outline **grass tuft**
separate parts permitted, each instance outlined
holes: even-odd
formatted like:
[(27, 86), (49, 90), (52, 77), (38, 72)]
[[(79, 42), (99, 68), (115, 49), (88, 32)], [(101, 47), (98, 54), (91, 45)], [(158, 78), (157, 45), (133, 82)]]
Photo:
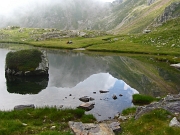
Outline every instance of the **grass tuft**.
[(154, 101), (157, 101), (157, 99), (153, 97), (145, 95), (135, 94), (133, 96), (133, 101), (132, 102), (137, 105), (138, 104), (142, 105), (149, 104)]

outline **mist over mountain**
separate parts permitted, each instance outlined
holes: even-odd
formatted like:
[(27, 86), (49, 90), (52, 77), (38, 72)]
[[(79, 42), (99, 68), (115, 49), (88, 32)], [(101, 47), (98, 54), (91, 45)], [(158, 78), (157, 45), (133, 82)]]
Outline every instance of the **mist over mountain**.
[[(0, 27), (15, 26), (25, 27), (42, 28), (55, 28), (63, 30), (70, 30), (68, 29), (75, 30), (103, 30), (107, 31), (111, 30), (116, 33), (120, 32), (125, 33), (131, 32), (133, 33), (140, 32), (145, 29), (156, 20), (161, 17), (165, 11), (168, 12), (167, 7), (173, 3), (178, 0), (116, 0), (113, 2), (104, 2), (96, 0), (65, 0), (67, 1), (59, 0), (44, 0), (46, 1), (40, 0), (37, 1), (33, 0), (28, 0), (30, 1), (25, 1), (12, 8), (12, 10), (6, 13), (4, 12), (0, 13), (0, 21), (1, 19)], [(175, 17), (179, 15), (179, 8), (177, 12), (173, 10), (177, 15)], [(173, 18), (170, 13), (168, 18)], [(178, 6), (172, 6), (170, 9), (173, 7), (180, 7)]]

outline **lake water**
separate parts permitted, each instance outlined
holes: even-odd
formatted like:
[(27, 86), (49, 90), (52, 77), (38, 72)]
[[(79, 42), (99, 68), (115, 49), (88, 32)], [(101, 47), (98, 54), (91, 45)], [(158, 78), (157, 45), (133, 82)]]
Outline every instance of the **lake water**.
[[(116, 56), (111, 56), (89, 55), (82, 53), (77, 53), (69, 51), (50, 50), (46, 50), (49, 62), (49, 78), (6, 78), (4, 70), (5, 66), (5, 61), (6, 55), (9, 50), (5, 49), (0, 49), (0, 95), (0, 110), (12, 110), (16, 105), (25, 104), (33, 104), (38, 107), (47, 106), (53, 106), (67, 108), (75, 108), (82, 103), (78, 98), (85, 96), (89, 96), (95, 99), (92, 103), (95, 103), (95, 107), (91, 111), (87, 112), (94, 115), (98, 120), (103, 120), (111, 118), (116, 114), (126, 108), (133, 106), (132, 101), (132, 95), (139, 92), (144, 94), (148, 94), (156, 96), (162, 95), (167, 92), (165, 92), (159, 88), (164, 89), (167, 87), (165, 86), (161, 87), (161, 85), (154, 83), (153, 76), (148, 73), (144, 68), (142, 63), (134, 59), (128, 57)], [(162, 78), (161, 82), (163, 79), (165, 84), (168, 80), (159, 75), (158, 77), (156, 76), (155, 78)], [(98, 90), (108, 90), (108, 93), (101, 94)], [(179, 74), (174, 73), (173, 78), (179, 77)], [(118, 96), (116, 100), (111, 97), (114, 95)], [(179, 82), (175, 82), (175, 88)], [(178, 93), (178, 89), (174, 91)], [(170, 89), (172, 87), (166, 86)], [(124, 96), (119, 96), (121, 94)]]

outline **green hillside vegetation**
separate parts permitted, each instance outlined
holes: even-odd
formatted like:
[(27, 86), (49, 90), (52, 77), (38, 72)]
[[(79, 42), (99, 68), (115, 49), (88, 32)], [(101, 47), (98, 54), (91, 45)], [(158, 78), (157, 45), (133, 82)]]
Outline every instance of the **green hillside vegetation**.
[[(56, 48), (67, 49), (71, 49), (84, 48), (89, 51), (94, 51), (113, 52), (124, 53), (145, 54), (157, 56), (157, 60), (164, 61), (169, 60), (170, 63), (175, 63), (180, 62), (179, 53), (180, 55), (180, 41), (179, 37), (180, 33), (180, 23), (179, 25), (180, 17), (169, 21), (160, 26), (156, 28), (153, 28), (151, 33), (145, 34), (122, 35), (118, 35), (114, 36), (115, 35), (97, 36), (92, 38), (78, 37), (57, 38), (47, 39), (36, 41), (36, 36), (41, 35), (52, 29), (43, 29), (23, 28), (23, 32), (18, 31), (22, 28), (6, 29), (0, 29), (1, 36), (0, 43), (9, 43), (26, 44), (35, 46), (39, 47)], [(74, 42), (71, 44), (66, 44), (69, 40)], [(31, 34), (33, 30), (34, 34)]]

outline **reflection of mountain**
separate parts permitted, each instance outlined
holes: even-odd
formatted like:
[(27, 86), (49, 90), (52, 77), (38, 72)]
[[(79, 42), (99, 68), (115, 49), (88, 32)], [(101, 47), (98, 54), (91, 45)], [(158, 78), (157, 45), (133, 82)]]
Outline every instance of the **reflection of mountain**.
[(54, 52), (48, 54), (49, 64), (49, 70), (50, 80), (49, 84), (50, 86), (63, 87), (73, 87), (87, 78), (93, 74), (104, 72), (106, 72), (108, 68), (108, 66), (100, 57), (96, 57), (84, 55), (80, 53), (74, 53), (64, 52), (54, 53)]
[(6, 79), (7, 91), (10, 93), (27, 94), (38, 94), (41, 90), (46, 88), (48, 83), (48, 78), (47, 76), (39, 77), (20, 77), (10, 76), (6, 76)]
[[(124, 80), (127, 84), (134, 88), (143, 94), (148, 94), (156, 96), (165, 94), (169, 92), (177, 92), (177, 87), (180, 83), (178, 80), (179, 75), (175, 72), (166, 71), (166, 74), (170, 74), (169, 76), (169, 80), (165, 79), (159, 73), (160, 65), (154, 65), (147, 63), (142, 62), (138, 60), (127, 57), (117, 56), (91, 56), (80, 53), (67, 52), (57, 51), (59, 52), (53, 51), (55, 52), (49, 52), (48, 56), (50, 64), (50, 68), (49, 72), (50, 76), (50, 80), (49, 85), (59, 87), (73, 87), (87, 78), (93, 74), (102, 73), (106, 73), (108, 72), (116, 78)], [(173, 82), (168, 81), (173, 79)], [(165, 70), (170, 70), (169, 68)], [(176, 78), (176, 80), (172, 78)]]

